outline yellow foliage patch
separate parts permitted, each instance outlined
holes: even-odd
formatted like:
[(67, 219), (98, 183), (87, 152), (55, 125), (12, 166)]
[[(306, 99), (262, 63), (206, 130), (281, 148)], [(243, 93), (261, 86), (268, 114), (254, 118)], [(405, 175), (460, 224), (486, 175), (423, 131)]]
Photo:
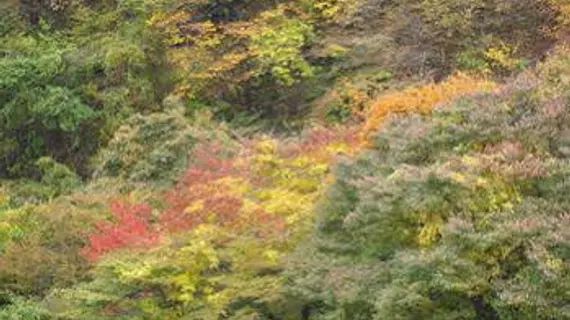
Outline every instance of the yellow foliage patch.
[(8, 203), (9, 199), (8, 195), (0, 188), (0, 208), (4, 206)]
[(429, 247), (436, 243), (440, 236), (441, 229), (443, 228), (444, 222), (443, 218), (438, 214), (422, 214), (421, 217), (422, 226), (419, 232), (418, 237), (418, 244), (423, 247)]
[(338, 21), (343, 17), (345, 17), (355, 12), (359, 6), (361, 2), (360, 0), (313, 0), (313, 6), (322, 18), (324, 18), (333, 22)]

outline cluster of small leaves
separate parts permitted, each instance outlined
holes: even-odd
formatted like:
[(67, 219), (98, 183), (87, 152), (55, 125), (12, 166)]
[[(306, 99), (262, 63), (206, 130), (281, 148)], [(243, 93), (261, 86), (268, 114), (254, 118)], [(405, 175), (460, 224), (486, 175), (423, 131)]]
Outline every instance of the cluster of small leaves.
[(317, 18), (324, 19), (328, 20), (332, 22), (339, 22), (355, 13), (362, 4), (364, 2), (361, 0), (314, 0), (309, 2), (312, 10), (316, 13)]
[(51, 319), (49, 313), (44, 309), (36, 302), (28, 300), (24, 300), (20, 298), (16, 297), (2, 297), (3, 302), (7, 302), (8, 306), (4, 307), (0, 310), (0, 320), (47, 320)]
[(89, 240), (89, 246), (82, 252), (87, 258), (93, 261), (97, 260), (106, 253), (125, 248), (146, 248), (151, 247), (158, 243), (159, 239), (158, 233), (151, 228), (150, 221), (152, 212), (152, 208), (147, 205), (130, 205), (119, 202), (115, 202), (111, 204), (111, 209), (115, 221), (111, 222), (103, 221), (96, 224), (97, 233), (90, 235)]
[(98, 153), (96, 164), (95, 177), (116, 177), (131, 183), (152, 181), (157, 184), (171, 184), (177, 179), (179, 174), (187, 167), (190, 153), (196, 142), (196, 132), (190, 125), (181, 112), (170, 111), (162, 113), (154, 113), (147, 115), (136, 114), (129, 118), (116, 132), (107, 146)]
[(567, 308), (570, 258), (568, 183), (566, 177), (569, 172), (567, 138), (570, 123), (567, 87), (559, 71), (569, 69), (568, 52), (561, 52), (544, 65), (538, 78), (527, 72), (496, 93), (483, 93), (475, 97), (467, 97), (435, 110), (432, 116), (391, 116), (379, 132), (370, 150), (352, 162), (345, 163), (336, 168), (336, 181), (320, 209), (318, 227), (310, 242), (300, 249), (289, 270), (292, 294), (305, 297), (312, 318), (410, 319), (564, 319), (570, 316)]
[(32, 168), (37, 172), (37, 180), (21, 179), (3, 182), (5, 197), (2, 202), (6, 208), (14, 208), (22, 206), (26, 204), (38, 204), (50, 201), (58, 197), (69, 194), (83, 186), (83, 183), (79, 176), (69, 167), (55, 161), (51, 158), (47, 157), (42, 157), (37, 160)]
[(392, 73), (384, 70), (371, 70), (373, 71), (359, 76), (347, 77), (341, 77), (325, 94), (320, 97), (313, 103), (314, 107), (313, 112), (318, 119), (324, 121), (331, 123), (339, 123), (362, 122), (366, 117), (366, 110), (370, 109), (380, 95), (390, 89), (392, 77)]
[(48, 157), (42, 157), (36, 161), (36, 165), (39, 169), (41, 173), (41, 184), (52, 191), (48, 195), (49, 199), (52, 199), (58, 196), (68, 194), (82, 185), (82, 181), (73, 170), (66, 166), (59, 163)]
[(251, 51), (258, 65), (259, 71), (254, 71), (253, 74), (259, 76), (268, 72), (281, 83), (287, 86), (291, 86), (299, 79), (310, 77), (314, 75), (313, 68), (304, 58), (302, 54), (303, 48), (308, 45), (313, 32), (312, 27), (301, 20), (297, 19), (286, 19), (284, 10), (267, 11), (263, 13), (260, 18), (268, 23), (270, 27), (265, 27), (257, 34), (252, 35), (252, 42)]
[(557, 27), (552, 30), (552, 31), (556, 32), (560, 32), (560, 31), (564, 32), (566, 27), (569, 25), (570, 21), (570, 2), (567, 0), (548, 0), (549, 4), (554, 7), (558, 9), (559, 13), (560, 14), (556, 17), (559, 23)]

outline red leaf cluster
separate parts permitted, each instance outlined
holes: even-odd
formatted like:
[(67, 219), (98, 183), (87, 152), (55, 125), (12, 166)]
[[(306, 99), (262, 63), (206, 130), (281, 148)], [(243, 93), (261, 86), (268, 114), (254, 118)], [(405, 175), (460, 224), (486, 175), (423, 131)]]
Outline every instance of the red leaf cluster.
[[(214, 143), (204, 145), (196, 150), (194, 154), (194, 164), (182, 178), (178, 186), (169, 192), (166, 196), (166, 201), (170, 207), (162, 214), (160, 223), (168, 232), (178, 232), (190, 230), (205, 222), (214, 222), (220, 225), (225, 225), (235, 222), (243, 203), (242, 199), (232, 196), (230, 190), (223, 184), (215, 183), (221, 179), (232, 177), (247, 176), (247, 172), (240, 171), (233, 160), (222, 154), (223, 148), (219, 145)], [(194, 206), (196, 207), (189, 212), (187, 208)]]
[(160, 238), (159, 234), (151, 224), (152, 207), (144, 204), (139, 204), (131, 205), (127, 203), (116, 201), (111, 204), (111, 211), (114, 217), (113, 221), (102, 221), (96, 224), (97, 232), (89, 236), (89, 246), (84, 249), (82, 254), (90, 260), (94, 261), (98, 260), (102, 255), (119, 249), (132, 248), (148, 248), (158, 243)]
[[(156, 222), (151, 221), (152, 207), (142, 204), (132, 205), (121, 202), (112, 203), (111, 207), (114, 218), (112, 221), (102, 221), (96, 225), (97, 232), (89, 236), (89, 244), (84, 250), (83, 254), (92, 261), (98, 260), (102, 255), (121, 249), (147, 248), (157, 244), (161, 237), (169, 234), (190, 231), (202, 224), (213, 223), (233, 231), (245, 232), (256, 237), (276, 237), (286, 235), (287, 225), (283, 218), (265, 212), (261, 207), (250, 208), (250, 212), (244, 213), (243, 206), (247, 196), (231, 189), (236, 188), (235, 181), (228, 183), (225, 179), (242, 179), (255, 189), (261, 190), (266, 187), (271, 187), (271, 179), (267, 179), (254, 170), (252, 161), (257, 154), (254, 143), (244, 145), (238, 156), (225, 153), (227, 148), (217, 142), (202, 145), (194, 151), (192, 167), (182, 176), (178, 185), (163, 196), (167, 207)], [(327, 155), (326, 146), (336, 143), (342, 143), (352, 146), (360, 142), (356, 131), (347, 130), (337, 131), (322, 129), (313, 131), (301, 142), (293, 142), (285, 145), (278, 151), (279, 157), (291, 159), (301, 155)]]

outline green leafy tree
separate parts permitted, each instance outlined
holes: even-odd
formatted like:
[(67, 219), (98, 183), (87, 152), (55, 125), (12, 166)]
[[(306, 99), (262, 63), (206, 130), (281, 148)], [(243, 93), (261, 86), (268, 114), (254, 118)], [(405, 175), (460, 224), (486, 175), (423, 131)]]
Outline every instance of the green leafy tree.
[[(16, 35), (9, 32), (2, 38), (0, 61), (0, 142), (0, 176), (35, 176), (33, 163), (40, 157), (48, 156), (70, 166), (85, 176), (89, 174), (88, 159), (100, 146), (105, 144), (125, 119), (136, 112), (147, 112), (161, 109), (163, 99), (169, 91), (169, 66), (162, 48), (161, 35), (145, 22), (145, 17), (151, 13), (153, 2), (135, 1), (122, 4), (112, 1), (96, 4), (88, 2), (67, 4), (53, 0), (46, 10), (60, 13), (67, 18), (62, 24), (47, 19), (39, 20), (37, 28), (28, 29), (25, 35)], [(19, 30), (15, 24), (12, 31)]]
[(55, 38), (17, 37), (3, 42), (0, 49), (3, 54), (0, 60), (0, 120), (2, 148), (0, 154), (0, 175), (16, 175), (28, 172), (36, 159), (43, 155), (51, 155), (61, 158), (71, 157), (71, 154), (93, 147), (84, 140), (90, 136), (88, 121), (94, 121), (97, 117), (97, 113), (85, 103), (75, 88), (69, 87), (61, 77), (65, 74), (64, 56), (71, 48), (59, 45)]
[(172, 111), (165, 113), (156, 113), (145, 116), (140, 114), (130, 117), (117, 131), (107, 146), (99, 152), (96, 161), (95, 177), (116, 177), (130, 183), (143, 182), (152, 182), (156, 184), (171, 184), (177, 180), (179, 175), (186, 167), (190, 158), (190, 153), (197, 141), (198, 131), (191, 127), (181, 112)]

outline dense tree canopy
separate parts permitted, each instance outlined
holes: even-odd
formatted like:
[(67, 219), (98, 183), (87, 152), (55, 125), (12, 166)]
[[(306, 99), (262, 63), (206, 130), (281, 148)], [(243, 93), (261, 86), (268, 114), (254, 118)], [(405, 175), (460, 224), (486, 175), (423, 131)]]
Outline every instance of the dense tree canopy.
[(567, 52), (563, 51), (542, 67), (539, 78), (527, 72), (496, 93), (464, 98), (434, 111), (433, 116), (403, 116), (391, 118), (379, 132), (370, 150), (352, 162), (337, 167), (337, 181), (321, 205), (317, 234), (292, 263), (293, 290), (319, 302), (313, 310), (316, 318), (341, 317), (371, 319), (563, 319), (570, 317), (567, 309), (569, 274), (568, 204), (565, 178), (568, 168), (565, 136), (568, 131), (567, 84), (559, 84), (555, 74), (569, 68)]

